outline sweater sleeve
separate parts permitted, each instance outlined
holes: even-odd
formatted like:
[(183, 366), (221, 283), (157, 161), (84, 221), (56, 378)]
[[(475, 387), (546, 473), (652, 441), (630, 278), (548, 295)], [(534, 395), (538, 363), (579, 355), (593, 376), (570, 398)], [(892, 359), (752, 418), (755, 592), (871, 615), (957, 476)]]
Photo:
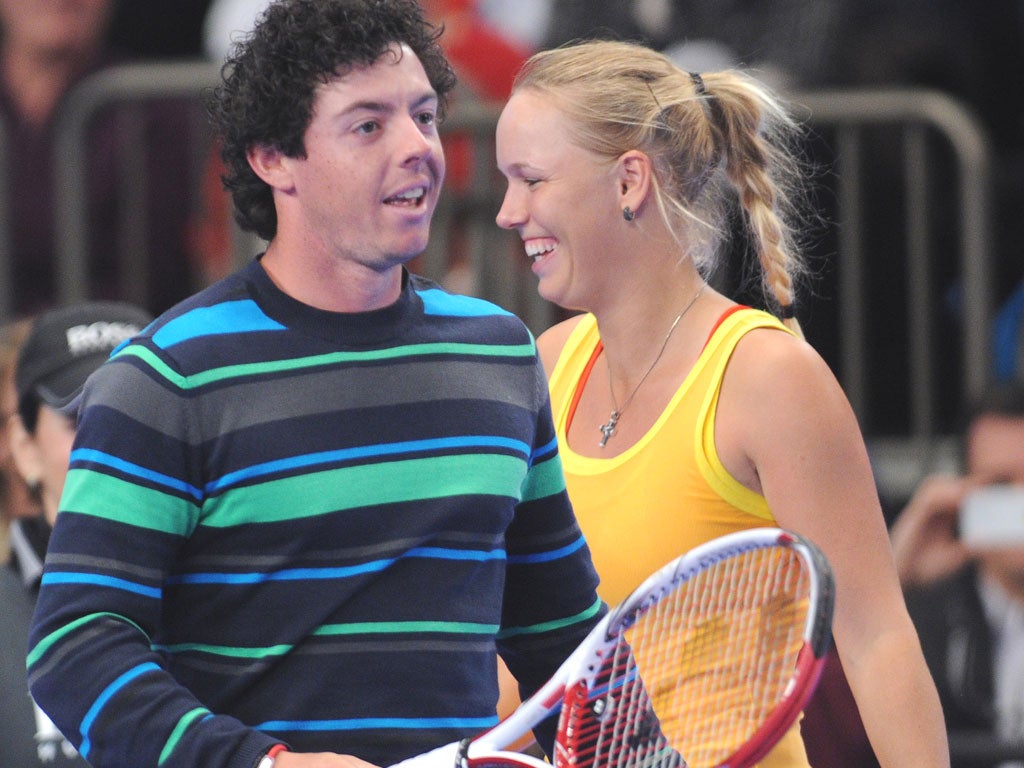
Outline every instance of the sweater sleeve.
[[(575, 518), (567, 492), (552, 419), (546, 381), (542, 369), (538, 368), (538, 397), (536, 438), (520, 504), (507, 534), (508, 570), (503, 611), (503, 627), (499, 635), (499, 651), (518, 684), (524, 699), (544, 684), (608, 610), (597, 596), (598, 577), (591, 560), (590, 551)], [(537, 734), (539, 742), (550, 754), (551, 729), (541, 729)]]
[(87, 387), (61, 506), (50, 544), (29, 643), (28, 672), (32, 696), (94, 768), (121, 766), (205, 766), (209, 768), (251, 768), (276, 740), (231, 718), (212, 713), (169, 674), (154, 641), (161, 619), (162, 591), (178, 550), (196, 524), (202, 493), (186, 441), (171, 439), (138, 418), (143, 413), (169, 420), (187, 420), (181, 391), (154, 374), (154, 368), (130, 353), (102, 367)]

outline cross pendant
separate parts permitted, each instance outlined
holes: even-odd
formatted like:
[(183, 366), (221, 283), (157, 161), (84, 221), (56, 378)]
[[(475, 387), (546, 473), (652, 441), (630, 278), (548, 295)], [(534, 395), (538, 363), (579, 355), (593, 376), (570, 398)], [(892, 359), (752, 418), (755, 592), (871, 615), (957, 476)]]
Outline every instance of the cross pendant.
[(602, 437), (599, 444), (601, 448), (605, 447), (609, 438), (614, 435), (616, 429), (616, 425), (620, 415), (617, 411), (612, 411), (608, 422), (600, 426), (599, 429), (602, 433)]

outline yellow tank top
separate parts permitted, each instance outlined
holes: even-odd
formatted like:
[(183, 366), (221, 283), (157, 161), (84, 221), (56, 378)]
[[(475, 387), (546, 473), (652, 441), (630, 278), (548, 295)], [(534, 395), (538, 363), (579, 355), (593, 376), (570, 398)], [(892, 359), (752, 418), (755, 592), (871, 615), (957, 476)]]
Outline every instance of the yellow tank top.
[[(549, 380), (558, 442), (569, 494), (601, 580), (598, 592), (609, 605), (617, 605), (645, 576), (683, 552), (713, 538), (739, 530), (776, 524), (764, 498), (742, 485), (727, 472), (718, 457), (714, 439), (715, 415), (725, 368), (739, 340), (752, 329), (771, 328), (789, 332), (775, 317), (760, 311), (742, 307), (725, 315), (713, 332), (699, 358), (655, 424), (638, 442), (620, 455), (606, 459), (581, 456), (568, 447), (567, 435), (576, 393), (583, 389), (591, 360), (600, 353), (600, 340), (594, 316), (586, 314), (569, 336)], [(797, 723), (761, 764), (762, 768), (805, 768), (809, 766)]]

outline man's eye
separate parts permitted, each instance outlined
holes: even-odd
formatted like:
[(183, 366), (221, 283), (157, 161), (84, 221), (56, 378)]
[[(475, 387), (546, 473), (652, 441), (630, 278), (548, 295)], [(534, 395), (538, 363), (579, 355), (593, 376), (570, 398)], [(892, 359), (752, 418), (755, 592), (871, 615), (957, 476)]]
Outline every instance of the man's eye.
[(356, 133), (367, 134), (374, 132), (379, 128), (379, 124), (375, 121), (367, 121), (356, 126)]
[(540, 183), (542, 179), (532, 178), (524, 178), (523, 181), (528, 187), (532, 187)]
[(436, 124), (437, 120), (436, 114), (433, 112), (425, 112), (418, 114), (416, 118), (421, 125), (432, 125)]

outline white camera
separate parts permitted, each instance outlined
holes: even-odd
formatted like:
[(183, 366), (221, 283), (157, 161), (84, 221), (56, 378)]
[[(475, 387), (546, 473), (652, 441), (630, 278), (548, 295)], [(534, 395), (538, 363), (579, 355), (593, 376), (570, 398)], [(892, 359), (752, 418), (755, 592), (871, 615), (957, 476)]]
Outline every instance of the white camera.
[(959, 521), (960, 539), (971, 546), (996, 547), (1024, 546), (1024, 485), (992, 485), (974, 489), (966, 494), (961, 507)]

